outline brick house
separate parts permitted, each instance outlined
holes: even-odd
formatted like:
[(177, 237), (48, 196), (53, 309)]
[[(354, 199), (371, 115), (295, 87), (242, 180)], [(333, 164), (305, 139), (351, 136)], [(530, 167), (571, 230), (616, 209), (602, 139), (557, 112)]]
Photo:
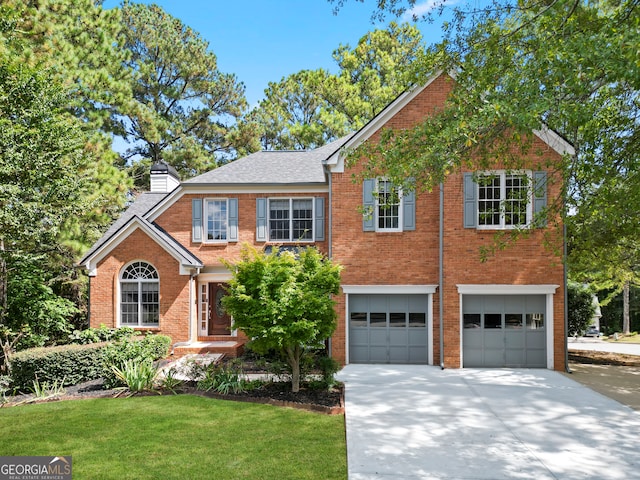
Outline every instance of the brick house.
[(544, 246), (549, 237), (561, 241), (562, 230), (554, 221), (534, 230), (514, 246), (481, 261), (480, 247), (491, 243), (495, 232), (531, 222), (534, 213), (560, 194), (560, 181), (550, 181), (556, 174), (550, 166), (572, 147), (551, 131), (536, 132), (528, 170), (479, 172), (464, 171), (450, 175), (439, 190), (424, 194), (402, 193), (383, 178), (353, 182), (354, 167), (345, 166), (344, 151), (365, 141), (374, 141), (382, 127), (407, 128), (443, 104), (451, 88), (451, 77), (439, 74), (424, 86), (404, 93), (358, 132), (312, 151), (258, 152), (181, 183), (171, 167), (156, 164), (151, 170), (151, 191), (140, 196), (79, 262), (90, 274), (90, 326), (129, 326), (172, 336), (175, 355), (213, 350), (235, 355), (247, 340), (220, 307), (225, 284), (232, 276), (220, 260), (236, 260), (244, 241), (259, 247), (313, 245), (343, 265), (341, 293), (337, 299), (338, 327), (329, 344), (331, 354), (341, 363), (425, 363), (447, 367), (500, 366), (564, 369), (565, 356), (564, 273), (561, 259)]

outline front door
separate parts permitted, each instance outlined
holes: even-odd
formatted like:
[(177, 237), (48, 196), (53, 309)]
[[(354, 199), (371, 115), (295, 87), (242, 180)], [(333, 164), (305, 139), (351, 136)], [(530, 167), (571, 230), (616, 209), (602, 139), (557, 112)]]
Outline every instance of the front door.
[(226, 293), (223, 284), (217, 283), (208, 283), (208, 305), (209, 311), (208, 334), (211, 335), (231, 335), (231, 317), (226, 313), (222, 307), (222, 299)]

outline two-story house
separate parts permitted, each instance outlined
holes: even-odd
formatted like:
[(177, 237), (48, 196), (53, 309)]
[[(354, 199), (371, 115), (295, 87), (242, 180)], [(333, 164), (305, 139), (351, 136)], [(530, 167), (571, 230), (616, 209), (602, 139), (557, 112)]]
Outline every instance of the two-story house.
[(464, 171), (451, 174), (438, 190), (428, 193), (401, 192), (383, 177), (352, 181), (359, 165), (345, 165), (345, 152), (363, 142), (375, 141), (382, 128), (407, 128), (443, 105), (453, 85), (449, 75), (437, 75), (424, 86), (405, 92), (360, 131), (313, 151), (276, 151), (255, 153), (181, 183), (171, 167), (156, 164), (151, 171), (151, 192), (142, 194), (80, 261), (90, 274), (90, 326), (129, 326), (172, 336), (175, 354), (215, 350), (234, 355), (246, 340), (220, 306), (230, 274), (221, 260), (236, 260), (245, 241), (258, 247), (314, 245), (343, 266), (341, 293), (337, 299), (338, 327), (329, 344), (332, 356), (342, 363), (423, 363), (455, 368), (468, 366), (565, 368), (564, 274), (562, 260), (545, 245), (550, 237), (562, 241), (561, 224), (550, 221), (534, 229), (514, 246), (481, 260), (480, 247), (491, 243), (496, 232), (532, 223), (534, 214), (559, 195), (561, 182), (553, 166), (572, 147), (551, 131), (535, 132), (535, 144), (523, 170)]

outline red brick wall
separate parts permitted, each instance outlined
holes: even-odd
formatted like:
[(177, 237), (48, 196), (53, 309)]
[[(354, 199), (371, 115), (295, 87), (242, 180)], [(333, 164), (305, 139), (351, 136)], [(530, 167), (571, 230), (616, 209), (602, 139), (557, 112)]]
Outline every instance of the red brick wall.
[[(273, 242), (256, 242), (256, 200), (259, 196), (263, 198), (288, 197), (325, 197), (325, 212), (327, 211), (328, 195), (324, 193), (306, 193), (302, 192), (293, 194), (259, 194), (245, 193), (233, 195), (225, 194), (192, 194), (184, 195), (157, 219), (156, 223), (171, 234), (178, 241), (187, 248), (207, 266), (222, 266), (221, 259), (233, 262), (239, 258), (243, 242), (261, 248)], [(204, 243), (193, 243), (191, 231), (192, 207), (192, 200), (196, 198), (232, 198), (238, 198), (238, 217), (239, 241), (219, 244)], [(326, 253), (328, 245), (327, 241), (313, 243), (319, 250)], [(325, 219), (325, 239), (328, 235), (328, 221)], [(309, 245), (307, 242), (302, 245)]]
[[(559, 284), (554, 299), (555, 369), (564, 369), (564, 313), (563, 270), (561, 258), (545, 245), (549, 240), (556, 247), (561, 247), (561, 228), (538, 229), (526, 238), (520, 238), (517, 243), (482, 262), (480, 256), (480, 247), (490, 247), (495, 240), (495, 231), (482, 231), (463, 228), (463, 175), (459, 173), (450, 175), (444, 186), (444, 326), (444, 362), (446, 367), (460, 367), (460, 304), (457, 284)], [(416, 200), (416, 230), (399, 233), (363, 232), (362, 217), (358, 209), (362, 204), (362, 184), (353, 182), (352, 175), (359, 172), (357, 166), (332, 175), (333, 257), (344, 266), (342, 285), (384, 285), (438, 284), (439, 193), (437, 188), (432, 192), (419, 195)], [(441, 76), (420, 93), (387, 123), (385, 127), (408, 128), (443, 105), (452, 85), (450, 77)], [(333, 338), (333, 354), (338, 361), (344, 362), (346, 357), (345, 332), (346, 328), (345, 299), (341, 296), (336, 307), (338, 314), (338, 328)], [(433, 339), (434, 363), (439, 363), (440, 356), (439, 321), (439, 293), (433, 296)], [(537, 138), (532, 152), (544, 152), (544, 159), (532, 153), (528, 168), (536, 169), (534, 165), (550, 158), (559, 160), (559, 156)], [(550, 183), (547, 194), (550, 199), (558, 195), (560, 182)], [(378, 134), (374, 134), (369, 141), (376, 141)]]
[(171, 336), (172, 342), (187, 341), (189, 336), (189, 275), (179, 275), (179, 263), (141, 230), (136, 230), (111, 252), (109, 256), (99, 263), (96, 276), (91, 277), (91, 290), (90, 319), (91, 327), (99, 327), (102, 323), (108, 327), (116, 327), (118, 301), (117, 297), (119, 277), (123, 267), (131, 262), (136, 260), (148, 262), (158, 270), (160, 287), (160, 318), (159, 327), (146, 330)]

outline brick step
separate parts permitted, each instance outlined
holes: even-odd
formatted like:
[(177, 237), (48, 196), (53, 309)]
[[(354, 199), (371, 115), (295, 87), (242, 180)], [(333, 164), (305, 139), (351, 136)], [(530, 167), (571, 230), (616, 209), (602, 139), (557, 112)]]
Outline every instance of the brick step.
[(244, 337), (225, 335), (207, 335), (209, 336), (198, 335), (197, 340), (199, 342), (221, 342), (236, 341), (240, 342), (241, 341), (245, 341)]
[(243, 354), (245, 340), (229, 340), (227, 336), (227, 340), (223, 341), (198, 341), (187, 345), (174, 347), (173, 358), (179, 358), (189, 354), (205, 354), (209, 353), (214, 354), (224, 354), (226, 357), (235, 358)]

